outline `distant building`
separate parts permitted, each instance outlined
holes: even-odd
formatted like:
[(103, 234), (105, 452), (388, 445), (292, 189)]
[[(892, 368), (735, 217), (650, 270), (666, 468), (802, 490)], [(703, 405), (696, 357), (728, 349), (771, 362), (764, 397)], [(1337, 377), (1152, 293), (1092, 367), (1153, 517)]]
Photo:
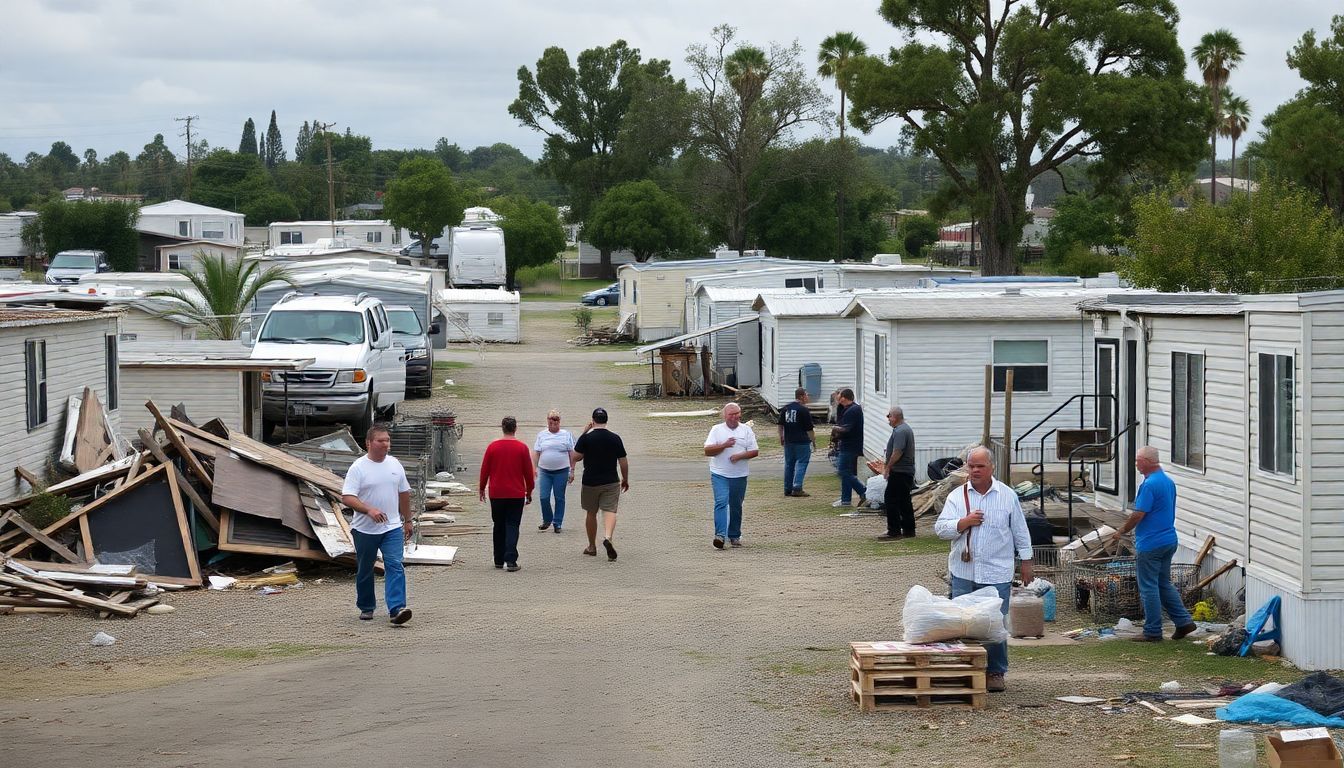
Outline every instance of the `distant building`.
[[(1195, 180), (1192, 193), (1202, 195), (1202, 199), (1208, 200), (1210, 184), (1216, 183), (1215, 200), (1220, 203), (1224, 202), (1235, 192), (1250, 194), (1258, 191), (1258, 184), (1248, 179), (1238, 178), (1234, 179), (1226, 176), (1218, 176), (1213, 180), (1205, 178)], [(1185, 207), (1185, 201), (1177, 201), (1177, 207)]]

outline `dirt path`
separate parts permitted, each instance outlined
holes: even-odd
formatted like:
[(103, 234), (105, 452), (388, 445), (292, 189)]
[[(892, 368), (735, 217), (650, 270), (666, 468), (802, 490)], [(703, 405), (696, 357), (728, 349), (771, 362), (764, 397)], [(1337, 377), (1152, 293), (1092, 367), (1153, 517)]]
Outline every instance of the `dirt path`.
[[(463, 446), (473, 486), (476, 460), (503, 415), (516, 415), (529, 441), (551, 406), (561, 409), (568, 427), (581, 429), (592, 407), (603, 404), (632, 452), (632, 488), (622, 502), (617, 562), (582, 556), (582, 516), (572, 489), (565, 533), (538, 532), (536, 503), (526, 512), (517, 574), (492, 569), (487, 536), (457, 537), (461, 562), (447, 569), (414, 568), (409, 578), (415, 620), (402, 629), (354, 619), (352, 578), (338, 571), (281, 595), (194, 592), (174, 595), (174, 615), (102, 622), (75, 616), (0, 617), (0, 645), (6, 649), (6, 682), (0, 684), (0, 730), (8, 764), (37, 768), (77, 765), (121, 766), (316, 765), (606, 766), (1031, 765), (1044, 758), (1085, 765), (1122, 747), (1075, 708), (1019, 709), (1098, 678), (1087, 670), (1020, 682), (982, 713), (859, 716), (847, 696), (847, 641), (898, 637), (899, 601), (912, 583), (935, 584), (945, 558), (941, 545), (890, 545), (884, 556), (862, 556), (883, 524), (874, 517), (840, 519), (827, 506), (836, 484), (815, 465), (812, 500), (781, 499), (774, 456), (762, 456), (748, 498), (744, 549), (721, 552), (710, 547), (709, 487), (699, 447), (712, 419), (649, 420), (647, 410), (680, 408), (625, 399), (626, 383), (647, 378), (648, 368), (612, 365), (630, 353), (565, 348), (565, 326), (534, 305), (525, 305), (529, 342), (484, 353), (456, 348), (444, 357), (473, 364), (449, 373), (477, 396), (410, 403), (414, 411), (448, 403), (468, 426)], [(119, 637), (112, 648), (90, 649), (88, 639), (101, 628)], [(472, 498), (462, 521), (486, 522), (489, 516)]]

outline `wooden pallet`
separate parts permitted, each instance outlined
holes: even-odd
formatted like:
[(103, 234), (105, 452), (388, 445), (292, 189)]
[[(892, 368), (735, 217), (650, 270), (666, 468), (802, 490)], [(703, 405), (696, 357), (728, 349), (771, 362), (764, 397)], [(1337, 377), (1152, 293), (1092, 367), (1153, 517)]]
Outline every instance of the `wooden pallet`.
[(944, 650), (939, 648), (895, 643), (854, 642), (850, 644), (852, 665), (861, 670), (887, 671), (921, 669), (984, 670), (987, 665), (987, 653), (982, 646), (965, 644), (958, 650)]
[(981, 693), (986, 692), (986, 673), (982, 670), (936, 669), (930, 668), (882, 671), (863, 670), (851, 664), (851, 683), (855, 690), (865, 695), (906, 694)]
[(960, 692), (881, 694), (864, 694), (859, 691), (856, 683), (851, 692), (853, 700), (858, 703), (861, 711), (870, 712), (911, 711), (926, 711), (938, 709), (964, 710), (984, 708), (987, 694), (983, 691), (978, 693)]

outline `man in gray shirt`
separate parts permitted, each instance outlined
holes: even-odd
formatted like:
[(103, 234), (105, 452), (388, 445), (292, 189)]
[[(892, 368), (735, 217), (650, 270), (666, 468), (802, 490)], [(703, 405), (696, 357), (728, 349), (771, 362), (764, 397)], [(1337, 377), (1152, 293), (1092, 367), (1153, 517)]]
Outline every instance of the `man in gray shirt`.
[(914, 484), (915, 464), (915, 444), (913, 430), (904, 420), (903, 411), (899, 406), (892, 406), (887, 415), (887, 422), (893, 428), (886, 446), (883, 474), (887, 481), (884, 503), (887, 519), (887, 529), (883, 535), (877, 537), (881, 540), (891, 540), (916, 537), (915, 521), (911, 495)]

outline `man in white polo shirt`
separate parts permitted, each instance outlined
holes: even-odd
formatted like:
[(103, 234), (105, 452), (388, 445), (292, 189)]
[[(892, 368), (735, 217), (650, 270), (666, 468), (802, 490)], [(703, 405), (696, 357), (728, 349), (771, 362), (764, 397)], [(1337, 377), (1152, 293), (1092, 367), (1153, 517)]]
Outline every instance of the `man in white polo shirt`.
[(714, 426), (705, 441), (704, 452), (709, 458), (709, 466), (714, 497), (714, 532), (713, 547), (723, 550), (726, 540), (734, 547), (741, 547), (742, 506), (747, 486), (750, 460), (758, 455), (757, 440), (751, 427), (741, 423), (741, 407), (731, 402), (723, 407), (723, 422)]
[[(1021, 559), (1021, 578), (1024, 585), (1033, 579), (1032, 546), (1023, 511), (1017, 496), (1012, 488), (994, 478), (992, 455), (987, 448), (980, 446), (971, 450), (967, 457), (968, 483), (950, 494), (933, 529), (940, 538), (953, 541), (948, 563), (953, 598), (987, 586), (995, 587), (1003, 601), (1002, 612), (1007, 616), (1015, 557)], [(1005, 676), (1008, 667), (1007, 642), (984, 644), (988, 655), (986, 688), (991, 692), (1006, 691)]]

